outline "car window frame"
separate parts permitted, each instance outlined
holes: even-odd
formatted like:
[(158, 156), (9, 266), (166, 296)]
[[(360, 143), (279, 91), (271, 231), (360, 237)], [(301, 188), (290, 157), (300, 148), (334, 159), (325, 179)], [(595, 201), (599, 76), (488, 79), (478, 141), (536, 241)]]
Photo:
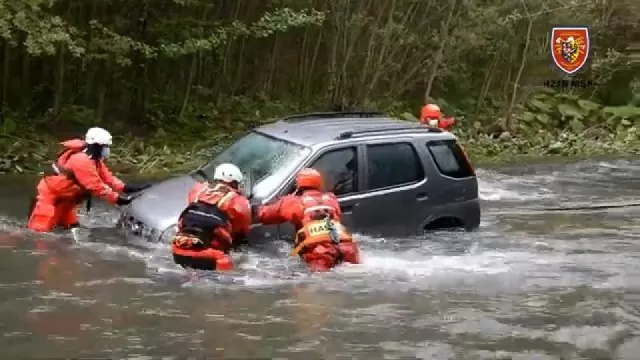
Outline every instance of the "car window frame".
[(273, 198), (277, 198), (282, 196), (287, 195), (287, 190), (291, 188), (295, 181), (295, 175), (300, 169), (312, 166), (316, 161), (328, 153), (335, 151), (343, 150), (347, 148), (354, 148), (356, 151), (356, 156), (358, 168), (358, 172), (357, 191), (347, 194), (336, 196), (338, 200), (344, 199), (355, 196), (364, 194), (363, 187), (365, 183), (364, 179), (362, 150), (362, 145), (355, 142), (350, 142), (348, 143), (340, 143), (328, 145), (317, 150), (303, 162), (303, 165), (292, 174), (284, 186), (276, 191), (269, 201)]
[[(435, 145), (440, 145), (444, 143), (454, 143), (460, 146), (461, 150), (465, 151), (457, 140), (458, 139), (434, 139), (424, 142), (424, 148), (428, 154), (432, 163), (433, 163), (434, 169), (438, 174), (438, 175), (454, 181), (462, 181), (474, 178), (477, 176), (473, 170), (473, 164), (469, 163), (468, 165), (472, 171), (471, 171), (470, 175), (463, 177), (454, 177), (450, 175), (443, 173), (437, 161), (435, 156), (432, 151), (430, 145), (437, 144)], [(456, 157), (456, 163), (458, 160)], [(469, 161), (468, 159), (465, 161)], [(460, 164), (457, 165), (460, 166)]]
[(382, 188), (369, 189), (368, 181), (365, 181), (363, 185), (363, 193), (369, 194), (384, 193), (390, 193), (418, 187), (426, 183), (428, 176), (428, 170), (424, 163), (423, 157), (413, 138), (407, 137), (401, 137), (403, 138), (384, 139), (370, 140), (362, 143), (362, 152), (364, 179), (368, 179), (369, 175), (368, 152), (368, 146), (383, 145), (406, 144), (410, 146), (417, 158), (418, 164), (422, 170), (422, 178), (412, 182), (408, 183), (399, 184)]

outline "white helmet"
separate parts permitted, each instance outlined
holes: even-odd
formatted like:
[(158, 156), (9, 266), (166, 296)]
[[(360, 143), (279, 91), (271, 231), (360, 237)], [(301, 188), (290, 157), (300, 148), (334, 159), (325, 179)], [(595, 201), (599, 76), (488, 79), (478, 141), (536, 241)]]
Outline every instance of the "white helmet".
[(216, 167), (214, 174), (214, 180), (222, 181), (227, 183), (236, 182), (241, 183), (243, 179), (242, 171), (236, 166), (230, 163), (225, 163)]
[(88, 130), (85, 137), (85, 143), (90, 144), (108, 145), (108, 146), (112, 145), (112, 137), (110, 133), (106, 130), (102, 128), (97, 127), (93, 127)]

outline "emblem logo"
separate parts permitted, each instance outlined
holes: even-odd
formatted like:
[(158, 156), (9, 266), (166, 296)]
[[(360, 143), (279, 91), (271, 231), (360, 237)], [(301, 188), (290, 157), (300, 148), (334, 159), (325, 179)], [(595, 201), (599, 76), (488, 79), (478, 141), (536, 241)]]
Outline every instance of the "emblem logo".
[(551, 32), (551, 37), (550, 42), (552, 58), (556, 66), (564, 72), (570, 75), (576, 73), (585, 65), (589, 55), (590, 46), (589, 33), (589, 27), (554, 27)]

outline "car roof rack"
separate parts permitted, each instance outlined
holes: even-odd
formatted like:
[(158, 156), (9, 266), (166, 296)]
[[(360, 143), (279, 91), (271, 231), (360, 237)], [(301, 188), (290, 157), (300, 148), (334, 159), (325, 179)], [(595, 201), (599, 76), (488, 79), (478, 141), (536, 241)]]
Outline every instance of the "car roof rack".
[(288, 122), (301, 122), (309, 120), (329, 119), (350, 118), (368, 118), (383, 117), (386, 115), (380, 112), (374, 111), (348, 111), (344, 112), (317, 112), (293, 115), (288, 116), (280, 119), (281, 121)]
[(378, 133), (391, 134), (400, 134), (420, 132), (435, 133), (441, 133), (444, 131), (442, 129), (429, 127), (425, 126), (412, 126), (389, 128), (385, 128), (362, 130), (350, 130), (341, 132), (334, 140), (343, 140), (352, 138), (356, 137), (360, 137), (372, 135), (377, 135)]

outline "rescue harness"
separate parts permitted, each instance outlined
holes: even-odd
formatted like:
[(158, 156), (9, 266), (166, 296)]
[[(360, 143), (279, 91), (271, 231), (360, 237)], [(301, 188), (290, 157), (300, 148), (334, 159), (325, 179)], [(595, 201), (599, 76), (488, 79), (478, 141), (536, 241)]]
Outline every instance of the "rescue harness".
[[(332, 242), (336, 247), (338, 251), (338, 262), (343, 257), (339, 247), (337, 245), (346, 240), (342, 239), (340, 235), (341, 231), (345, 231), (342, 225), (339, 225), (340, 229), (336, 225), (336, 223), (332, 220), (330, 215), (326, 215), (323, 220), (316, 220), (304, 226), (296, 235), (296, 245), (290, 254), (290, 256), (298, 255), (304, 248), (304, 247), (313, 245), (318, 242), (324, 242), (324, 240), (319, 241), (313, 238), (313, 235), (328, 234)], [(309, 233), (310, 237), (305, 238), (305, 228)]]
[[(208, 187), (204, 189), (196, 195), (196, 199), (186, 207), (180, 215), (181, 223), (181, 230), (176, 239), (181, 237), (188, 238), (195, 247), (208, 248), (212, 244), (214, 230), (218, 228), (227, 226), (229, 218), (225, 212), (221, 210), (222, 206), (236, 194), (227, 188), (220, 189), (217, 185), (214, 189)], [(200, 200), (200, 196), (205, 192), (216, 192), (221, 194), (220, 198), (214, 204)]]
[[(85, 208), (87, 213), (89, 213), (92, 207), (92, 199), (91, 194), (77, 179), (72, 171), (62, 165), (63, 160), (66, 162), (71, 156), (84, 150), (84, 148), (65, 148), (58, 153), (55, 160), (51, 165), (51, 169), (44, 171), (39, 174), (45, 181), (48, 187), (47, 178), (50, 176), (64, 176), (74, 184), (82, 189), (84, 193), (77, 201), (78, 204), (85, 200), (86, 204)], [(30, 217), (36, 203), (36, 198), (34, 195), (30, 202), (28, 217)], [(96, 168), (98, 165), (98, 160), (96, 160)]]

